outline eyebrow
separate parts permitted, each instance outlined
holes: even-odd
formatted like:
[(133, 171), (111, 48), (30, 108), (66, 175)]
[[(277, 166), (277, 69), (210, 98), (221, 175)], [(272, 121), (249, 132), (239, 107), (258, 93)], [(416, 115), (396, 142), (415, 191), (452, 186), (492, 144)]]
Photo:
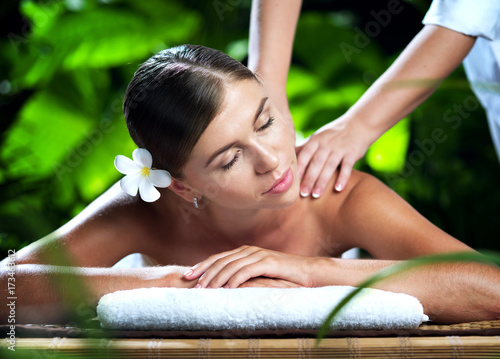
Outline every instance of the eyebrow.
[[(235, 145), (236, 145), (237, 142), (233, 142), (221, 148), (211, 155), (207, 162), (205, 166), (205, 168), (209, 166), (209, 165), (215, 158)], [(268, 97), (264, 97), (261, 101), (255, 115), (253, 123), (254, 125), (255, 123), (261, 114), (268, 99)]]

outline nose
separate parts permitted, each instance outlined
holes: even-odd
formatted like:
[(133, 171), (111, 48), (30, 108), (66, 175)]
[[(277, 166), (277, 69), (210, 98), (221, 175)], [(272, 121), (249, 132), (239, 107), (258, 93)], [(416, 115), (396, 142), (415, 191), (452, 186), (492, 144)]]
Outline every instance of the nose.
[(262, 142), (255, 141), (253, 144), (254, 162), (254, 166), (256, 173), (261, 174), (266, 173), (275, 169), (279, 166), (279, 158), (278, 153), (273, 147), (268, 144), (260, 143)]

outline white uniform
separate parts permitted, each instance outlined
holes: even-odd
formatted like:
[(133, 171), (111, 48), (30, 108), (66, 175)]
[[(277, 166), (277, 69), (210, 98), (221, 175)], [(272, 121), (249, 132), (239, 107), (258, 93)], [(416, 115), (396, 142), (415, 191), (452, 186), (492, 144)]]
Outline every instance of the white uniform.
[(478, 37), (474, 46), (463, 62), (467, 76), (476, 95), (482, 104), (486, 111), (492, 137), (499, 158), (500, 160), (500, 0), (434, 0), (423, 21), (424, 24), (435, 24), (468, 35)]

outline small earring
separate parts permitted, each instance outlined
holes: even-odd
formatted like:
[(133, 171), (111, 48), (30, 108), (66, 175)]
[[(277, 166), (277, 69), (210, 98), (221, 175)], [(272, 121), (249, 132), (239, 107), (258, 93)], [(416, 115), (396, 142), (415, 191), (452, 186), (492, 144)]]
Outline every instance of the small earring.
[(199, 208), (197, 199), (198, 198), (194, 197), (194, 205), (197, 210)]

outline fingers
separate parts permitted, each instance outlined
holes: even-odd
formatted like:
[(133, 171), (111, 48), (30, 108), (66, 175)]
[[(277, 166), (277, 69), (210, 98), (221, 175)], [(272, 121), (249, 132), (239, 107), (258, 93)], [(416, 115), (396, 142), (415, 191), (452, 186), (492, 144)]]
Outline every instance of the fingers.
[(236, 288), (241, 284), (252, 278), (264, 275), (269, 276), (267, 269), (270, 261), (269, 257), (261, 259), (259, 255), (254, 255), (253, 258), (247, 257), (234, 260), (225, 266), (222, 270), (210, 269), (203, 275), (199, 282), (200, 286), (199, 288), (218, 288), (223, 286), (226, 288)]
[[(238, 288), (241, 284), (258, 277), (266, 277), (277, 280), (282, 280), (288, 283), (294, 283), (293, 285), (301, 286), (308, 282), (306, 271), (304, 268), (305, 262), (290, 257), (286, 258), (280, 256), (272, 253), (270, 254), (268, 250), (261, 250), (256, 252), (249, 257), (240, 258), (231, 262), (221, 270), (214, 274), (214, 272), (209, 273), (210, 269), (207, 272), (200, 281), (206, 281), (200, 287), (218, 288), (222, 286), (225, 288)], [(285, 264), (288, 260), (288, 266)]]
[(353, 161), (345, 157), (342, 163), (339, 175), (335, 184), (335, 190), (339, 192), (343, 190), (345, 187), (350, 177), (354, 163)]
[[(205, 260), (195, 265), (185, 272), (183, 275), (186, 279), (191, 280), (195, 279), (202, 275), (209, 268), (216, 262), (223, 258), (226, 258), (225, 262), (228, 262), (231, 257), (230, 256), (240, 253), (252, 247), (246, 245), (237, 248), (233, 250), (220, 253), (213, 255), (209, 257)], [(222, 262), (219, 262), (220, 266)]]
[(340, 192), (344, 189), (349, 179), (356, 159), (352, 152), (351, 154), (347, 148), (335, 150), (331, 148), (331, 145), (325, 145), (326, 134), (322, 133), (310, 138), (309, 141), (302, 146), (296, 147), (298, 176), (301, 181), (300, 196), (305, 197), (310, 195), (314, 198), (319, 198), (324, 192), (328, 184), (339, 166), (341, 166), (338, 177), (335, 183), (335, 189)]
[[(314, 187), (317, 180), (329, 157), (331, 151), (319, 148), (316, 152), (310, 162), (306, 172), (303, 178), (301, 186), (301, 196), (306, 197), (312, 192), (313, 198), (318, 198), (319, 194), (316, 188)], [(313, 188), (316, 189), (314, 193)]]
[(298, 176), (301, 183), (301, 196), (306, 197), (312, 194), (312, 198), (318, 198), (322, 195), (335, 172), (339, 167), (339, 173), (334, 186), (337, 191), (342, 191), (346, 186), (351, 174), (354, 163), (363, 156), (367, 149), (367, 141), (359, 134), (356, 126), (351, 127), (345, 118), (334, 121), (320, 129), (310, 136), (304, 145), (296, 147)]
[(307, 261), (307, 257), (295, 256), (261, 248), (254, 246), (242, 246), (235, 250), (221, 253), (214, 255), (199, 263), (185, 273), (184, 277), (190, 281), (199, 277), (198, 283), (194, 288), (219, 288), (223, 286), (226, 288), (236, 288), (250, 279), (258, 277), (264, 277), (280, 279), (287, 281), (292, 281), (300, 286), (304, 283), (308, 283), (307, 271), (303, 268)]
[[(226, 284), (235, 287), (253, 277), (262, 275), (266, 271), (265, 266), (276, 265), (270, 258), (267, 252), (258, 247), (247, 246), (241, 250), (226, 256), (223, 256), (213, 261), (209, 259), (203, 265), (204, 269), (207, 263), (211, 263), (201, 276), (195, 288), (218, 288)], [(196, 270), (202, 270), (200, 265)], [(199, 276), (199, 273), (194, 274)]]
[(324, 193), (327, 186), (333, 176), (339, 165), (341, 161), (341, 157), (335, 153), (331, 153), (327, 159), (321, 171), (315, 180), (315, 183), (312, 192), (312, 198), (318, 198)]

